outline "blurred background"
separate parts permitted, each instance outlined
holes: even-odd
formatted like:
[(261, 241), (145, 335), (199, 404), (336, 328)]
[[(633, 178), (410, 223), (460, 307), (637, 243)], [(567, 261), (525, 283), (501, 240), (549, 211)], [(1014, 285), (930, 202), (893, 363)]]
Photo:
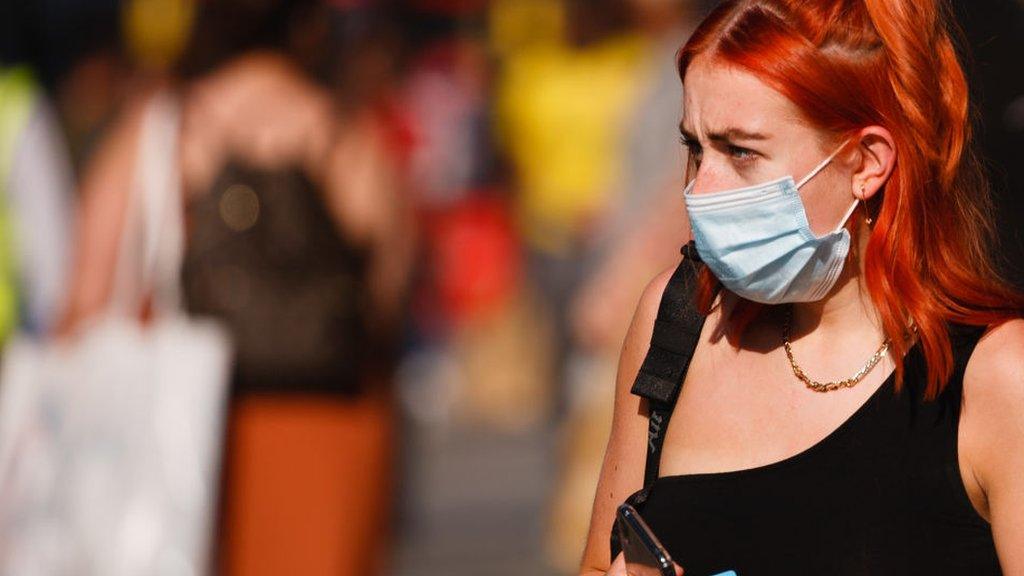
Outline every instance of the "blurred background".
[[(681, 92), (673, 57), (712, 0), (1, 0), (0, 26), (0, 337), (72, 338), (109, 307), (132, 229), (129, 200), (154, 166), (172, 166), (176, 185), (166, 188), (183, 207), (186, 248), (181, 258), (181, 305), (194, 317), (217, 318), (230, 334), (236, 351), (222, 433), (212, 441), (223, 453), (208, 517), (214, 574), (559, 575), (576, 573), (610, 421), (617, 356), (638, 296), (649, 279), (675, 262), (688, 233), (680, 195), (683, 160), (677, 132)], [(954, 1), (973, 54), (970, 70), (979, 106), (979, 134), (997, 192), (1001, 259), (1009, 276), (1024, 287), (1024, 78), (1017, 63), (1024, 54), (1024, 14), (1016, 0)], [(167, 109), (177, 144), (147, 149), (147, 135)], [(142, 321), (153, 316), (152, 303), (131, 311)]]

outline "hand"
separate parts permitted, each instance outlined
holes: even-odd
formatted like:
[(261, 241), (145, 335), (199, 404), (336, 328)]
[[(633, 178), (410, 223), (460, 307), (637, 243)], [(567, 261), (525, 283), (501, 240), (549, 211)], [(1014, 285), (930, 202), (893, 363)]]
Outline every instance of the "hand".
[[(642, 568), (640, 572), (631, 572), (627, 570), (624, 554), (620, 553), (612, 564), (605, 576), (661, 576), (655, 568)], [(675, 565), (676, 576), (683, 576), (684, 570), (679, 565)]]

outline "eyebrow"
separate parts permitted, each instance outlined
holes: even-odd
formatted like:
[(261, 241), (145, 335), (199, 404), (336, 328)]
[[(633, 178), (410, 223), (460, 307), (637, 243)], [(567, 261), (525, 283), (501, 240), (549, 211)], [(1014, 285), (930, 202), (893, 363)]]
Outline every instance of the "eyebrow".
[[(708, 139), (715, 142), (755, 141), (769, 140), (769, 136), (762, 133), (749, 131), (735, 127), (731, 127), (723, 130), (708, 132)], [(679, 126), (680, 133), (683, 137), (689, 140), (696, 140), (696, 137), (684, 127), (682, 122)]]

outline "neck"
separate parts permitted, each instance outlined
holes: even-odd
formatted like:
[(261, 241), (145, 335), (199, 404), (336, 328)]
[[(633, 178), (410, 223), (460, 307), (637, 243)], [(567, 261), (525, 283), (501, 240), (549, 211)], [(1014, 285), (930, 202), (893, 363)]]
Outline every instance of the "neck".
[(870, 298), (859, 263), (863, 261), (869, 231), (865, 226), (858, 235), (857, 256), (848, 262), (839, 279), (826, 298), (819, 301), (794, 304), (792, 326), (794, 336), (821, 330), (823, 334), (829, 335), (848, 332), (857, 333), (871, 332), (880, 335), (882, 334), (881, 320)]

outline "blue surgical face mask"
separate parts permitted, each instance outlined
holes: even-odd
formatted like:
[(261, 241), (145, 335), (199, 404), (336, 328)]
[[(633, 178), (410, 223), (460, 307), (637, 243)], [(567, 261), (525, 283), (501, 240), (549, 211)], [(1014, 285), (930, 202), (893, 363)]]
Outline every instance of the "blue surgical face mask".
[(817, 301), (825, 297), (838, 279), (850, 247), (850, 233), (843, 227), (858, 204), (856, 198), (835, 231), (818, 237), (811, 231), (804, 206), (798, 190), (828, 165), (845, 146), (848, 140), (798, 183), (790, 176), (756, 186), (713, 193), (692, 195), (693, 182), (683, 192), (697, 250), (702, 260), (727, 289), (748, 300), (768, 304)]

